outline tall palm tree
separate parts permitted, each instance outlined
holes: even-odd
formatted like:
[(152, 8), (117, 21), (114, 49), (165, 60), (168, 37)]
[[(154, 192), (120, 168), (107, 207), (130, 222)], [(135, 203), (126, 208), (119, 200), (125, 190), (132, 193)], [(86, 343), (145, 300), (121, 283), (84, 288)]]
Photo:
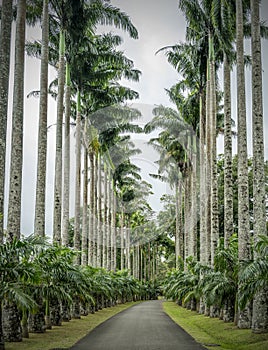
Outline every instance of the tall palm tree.
[(71, 105), (71, 85), (70, 66), (69, 62), (66, 62), (66, 81), (65, 86), (66, 84), (65, 97), (65, 120), (64, 125), (65, 123), (64, 130), (64, 167), (63, 194), (63, 205), (62, 212), (63, 210), (62, 223), (62, 246), (69, 246), (69, 231), (68, 233), (69, 225), (69, 212), (70, 190), (70, 127)]
[[(262, 81), (261, 41), (260, 28), (259, 1), (251, 1), (251, 27), (252, 67), (252, 123), (253, 133), (252, 137), (253, 143), (253, 208), (254, 222), (253, 226), (254, 232), (254, 238), (255, 242), (259, 240), (260, 235), (267, 234), (266, 229), (265, 196), (264, 158), (263, 121)], [(261, 333), (262, 332), (268, 332), (268, 312), (267, 305), (268, 301), (266, 288), (256, 295), (253, 303), (252, 326), (253, 332)]]
[(44, 0), (43, 3), (42, 28), (42, 39), (41, 60), (40, 83), (40, 96), (39, 119), (38, 151), (37, 172), (36, 197), (35, 210), (35, 216), (34, 231), (36, 235), (45, 236), (45, 202), (46, 180), (46, 168), (47, 136), (47, 114), (48, 92), (48, 58), (49, 50), (48, 46), (49, 38), (49, 23), (48, 4), (48, 0)]
[[(81, 227), (80, 213), (81, 199), (81, 145), (82, 147), (81, 140), (82, 142), (81, 135), (81, 91), (82, 90), (78, 89), (77, 96), (77, 103), (76, 126), (76, 147), (75, 151), (76, 155), (75, 178), (75, 212), (74, 235), (74, 248), (78, 251), (80, 251), (81, 243), (81, 233), (80, 235)], [(80, 252), (77, 256), (77, 264), (79, 265), (81, 262)]]
[[(193, 124), (196, 128), (196, 118), (198, 117), (187, 104), (187, 99), (182, 96), (178, 86), (174, 87), (167, 91), (171, 100), (176, 103), (179, 113), (173, 109), (160, 106), (154, 109), (155, 116), (151, 122), (147, 124), (146, 128), (152, 128), (159, 127), (165, 130), (159, 134), (158, 139), (152, 139), (150, 143), (160, 152), (159, 173), (168, 172), (171, 187), (175, 187), (176, 201), (181, 209), (184, 205), (184, 228), (181, 222), (181, 211), (176, 210), (176, 240), (175, 249), (176, 267), (179, 262), (178, 257), (187, 258), (189, 254), (194, 255), (197, 253), (196, 216), (196, 187), (191, 185), (196, 185), (192, 180), (197, 176), (193, 174), (193, 170), (197, 172), (196, 165), (193, 166), (193, 160), (195, 161), (193, 154), (197, 151), (192, 148), (193, 127), (187, 123), (186, 116), (192, 119)], [(182, 192), (182, 187), (184, 190), (184, 204), (178, 200), (183, 198)]]
[[(232, 128), (231, 105), (231, 69), (233, 61), (233, 56), (232, 48), (228, 47), (227, 48), (224, 42), (222, 46), (223, 54), (223, 69), (224, 91), (224, 202), (224, 244), (226, 249), (229, 244), (229, 240), (233, 233), (233, 197), (232, 174)], [(235, 42), (235, 19), (233, 15), (235, 11), (235, 2), (225, 3), (221, 1), (221, 25), (224, 36), (229, 38), (230, 43)]]
[(216, 96), (216, 79), (215, 56), (213, 35), (209, 33), (209, 68), (210, 72), (209, 97), (209, 114), (207, 117), (209, 121), (210, 125), (211, 136), (211, 150), (210, 148), (211, 156), (211, 216), (211, 263), (214, 264), (214, 257), (219, 238), (218, 199), (217, 172), (217, 157), (216, 134), (216, 119), (217, 115)]
[(1, 23), (0, 46), (0, 116), (1, 120), (0, 131), (0, 244), (3, 240), (3, 229), (4, 207), (5, 164), (6, 156), (6, 128), (7, 122), (8, 100), (9, 77), (10, 63), (10, 50), (11, 34), (12, 12), (12, 0), (5, 0), (2, 2)]
[(186, 116), (187, 121), (196, 125), (194, 129), (199, 136), (198, 151), (199, 149), (199, 171), (196, 173), (200, 182), (200, 225), (200, 260), (204, 262), (206, 261), (206, 235), (207, 233), (205, 217), (205, 202), (206, 198), (205, 187), (206, 183), (205, 178), (205, 156), (204, 152), (205, 148), (205, 125), (206, 121), (205, 108), (205, 90), (207, 57), (206, 46), (202, 41), (199, 41), (194, 44), (186, 43), (171, 46), (161, 49), (165, 51), (168, 61), (180, 74), (183, 78), (180, 82), (172, 87), (168, 92), (170, 99), (176, 104), (178, 109), (181, 108), (181, 91), (191, 91), (192, 101), (199, 99), (199, 123), (195, 120), (192, 121), (188, 120), (188, 115), (192, 115), (194, 113), (185, 111), (184, 115)]
[(224, 128), (224, 187), (224, 226), (225, 248), (227, 248), (229, 244), (229, 240), (233, 231), (233, 199), (232, 176), (232, 137), (231, 104), (231, 84), (230, 63), (226, 53), (224, 56), (224, 121), (225, 121)]
[(98, 188), (97, 193), (98, 197), (97, 208), (98, 212), (97, 217), (98, 224), (97, 241), (97, 261), (96, 265), (97, 267), (101, 267), (102, 247), (101, 249), (103, 225), (102, 224), (102, 161), (101, 156), (99, 151), (98, 156), (98, 177), (97, 175), (98, 181)]
[(57, 111), (56, 143), (55, 164), (54, 189), (54, 204), (53, 227), (53, 239), (55, 243), (61, 243), (61, 233), (62, 195), (62, 142), (63, 138), (62, 131), (63, 123), (64, 101), (65, 72), (66, 66), (65, 62), (66, 46), (66, 36), (73, 38), (75, 30), (77, 35), (82, 34), (84, 30), (83, 26), (85, 23), (83, 16), (78, 23), (76, 16), (83, 14), (83, 0), (74, 2), (75, 1), (64, 0), (58, 1), (52, 0), (51, 4), (54, 14), (53, 18), (56, 18), (56, 26), (58, 27), (59, 37), (58, 75)]
[[(241, 0), (236, 0), (236, 39), (237, 61), (237, 105), (238, 127), (238, 136), (237, 140), (238, 146), (238, 230), (239, 248), (238, 252), (240, 261), (242, 262), (250, 258), (250, 243), (249, 234), (250, 230), (249, 223), (248, 174), (247, 149), (247, 129), (246, 108), (245, 85), (244, 58), (244, 45), (243, 22), (243, 4)], [(246, 308), (244, 311), (239, 313), (238, 322), (238, 328), (250, 328), (251, 324), (251, 317), (249, 308)]]
[[(87, 144), (84, 144), (84, 162), (83, 167), (84, 165), (83, 176), (83, 205), (82, 224), (81, 245), (81, 264), (83, 265), (87, 265), (88, 259), (88, 217), (89, 219), (88, 212), (88, 157)], [(86, 121), (85, 124), (84, 128), (86, 129)]]
[(53, 228), (53, 241), (56, 243), (61, 243), (61, 227), (62, 187), (62, 133), (63, 111), (64, 88), (65, 66), (65, 28), (64, 17), (62, 17), (61, 27), (60, 31), (59, 50), (58, 77), (58, 84), (57, 107), (57, 116), (56, 139), (55, 168), (54, 185), (54, 201)]
[(25, 29), (26, 7), (26, 1), (21, 1), (18, 5), (17, 13), (16, 34), (15, 70), (14, 77), (14, 91), (12, 121), (12, 128), (13, 130), (12, 135), (11, 158), (10, 181), (9, 198), (8, 221), (7, 229), (8, 235), (8, 239), (11, 240), (16, 237), (20, 237), (21, 201), (22, 166), (23, 152), (23, 113), (24, 91), (24, 65)]

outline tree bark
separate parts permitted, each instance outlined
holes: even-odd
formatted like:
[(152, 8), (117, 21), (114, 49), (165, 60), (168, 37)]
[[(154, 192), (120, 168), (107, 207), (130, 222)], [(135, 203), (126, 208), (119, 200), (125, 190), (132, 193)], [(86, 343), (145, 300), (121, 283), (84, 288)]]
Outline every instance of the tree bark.
[(205, 265), (206, 259), (206, 230), (205, 211), (206, 191), (205, 193), (206, 188), (205, 169), (205, 128), (206, 120), (205, 109), (205, 105), (204, 92), (202, 91), (200, 95), (200, 103), (199, 126), (200, 124), (199, 131), (199, 154), (200, 158), (199, 163), (200, 176), (199, 174), (200, 182), (200, 262)]
[[(252, 67), (252, 101), (253, 151), (253, 220), (254, 240), (256, 243), (259, 239), (259, 235), (267, 234), (266, 229), (265, 196), (264, 154), (263, 118), (262, 80), (262, 71), (261, 48), (260, 26), (259, 3), (260, 2), (251, 0), (251, 27)], [(268, 332), (268, 288), (267, 288), (257, 293), (253, 301), (252, 322), (252, 329), (254, 333), (264, 333)]]
[(104, 204), (104, 211), (103, 230), (103, 243), (102, 241), (103, 249), (103, 254), (102, 259), (103, 267), (106, 268), (107, 268), (107, 242), (108, 222), (108, 216), (107, 193), (108, 189), (107, 178), (107, 172), (105, 164), (104, 165), (104, 174), (103, 172), (104, 178), (104, 184), (103, 188), (104, 194), (103, 200)]
[(4, 340), (10, 342), (21, 342), (22, 340), (22, 331), (19, 313), (18, 309), (15, 303), (4, 303), (3, 307), (2, 308), (2, 320), (3, 328)]
[[(236, 0), (236, 38), (237, 60), (237, 95), (238, 135), (237, 142), (238, 146), (238, 257), (240, 262), (247, 261), (250, 257), (250, 240), (249, 233), (250, 229), (249, 222), (249, 201), (248, 178), (248, 168), (247, 145), (247, 127), (246, 108), (245, 85), (244, 58), (244, 44), (243, 21), (243, 9), (242, 0)], [(244, 311), (238, 310), (238, 328), (250, 328), (251, 324), (251, 319), (250, 308), (246, 307)]]
[(97, 267), (101, 267), (101, 258), (102, 248), (101, 250), (102, 242), (102, 180), (101, 161), (101, 156), (99, 152), (98, 155), (98, 198), (97, 207), (98, 215), (97, 219), (98, 223), (97, 242)]
[(48, 4), (48, 0), (43, 0), (42, 30), (42, 42), (41, 61), (40, 84), (40, 95), (39, 118), (38, 150), (37, 171), (36, 196), (35, 209), (34, 234), (45, 237), (45, 211), (46, 189), (46, 172), (47, 150), (47, 119), (48, 97), (48, 55), (49, 51), (48, 47), (49, 35), (49, 23)]
[(206, 181), (205, 182), (206, 186), (205, 191), (206, 202), (205, 209), (205, 216), (206, 238), (206, 253), (205, 256), (207, 266), (211, 263), (211, 251), (210, 253), (211, 247), (211, 165), (212, 161), (211, 154), (211, 127), (209, 114), (210, 98), (210, 81), (211, 77), (209, 64), (208, 62), (207, 71), (206, 97), (206, 127), (205, 142), (206, 146), (205, 153), (205, 177)]
[(53, 229), (53, 242), (61, 245), (61, 220), (62, 198), (62, 136), (63, 108), (64, 91), (65, 69), (65, 33), (62, 29), (60, 32), (59, 65), (58, 72), (58, 85), (57, 108), (57, 116), (56, 139), (55, 169), (54, 192), (54, 206)]
[(210, 62), (210, 120), (211, 128), (210, 126), (211, 138), (211, 196), (211, 263), (213, 266), (214, 262), (215, 252), (218, 244), (219, 236), (219, 223), (218, 200), (218, 195), (217, 172), (217, 156), (216, 133), (216, 121), (217, 117), (216, 98), (216, 80), (215, 63), (214, 44), (214, 40), (211, 34), (209, 38)]
[(125, 247), (124, 230), (124, 211), (122, 208), (121, 219), (121, 227), (120, 231), (121, 251), (121, 261), (120, 268), (122, 271), (125, 267), (125, 260), (124, 253)]
[(26, 0), (23, 0), (18, 3), (17, 14), (16, 34), (15, 51), (15, 60), (14, 83), (13, 102), (12, 125), (12, 136), (10, 170), (10, 186), (9, 191), (8, 214), (7, 232), (8, 238), (11, 242), (15, 238), (20, 238), (21, 205), (22, 174), (23, 156), (23, 125), (24, 103), (24, 82), (25, 42), (25, 29), (26, 7)]
[(88, 261), (88, 221), (89, 223), (88, 216), (88, 210), (89, 212), (88, 205), (88, 154), (86, 146), (84, 148), (84, 162), (83, 183), (83, 209), (82, 230), (82, 241), (81, 243), (82, 257), (81, 261), (82, 265), (87, 265)]
[[(4, 204), (5, 174), (6, 150), (6, 136), (7, 124), (8, 102), (9, 79), (10, 67), (10, 52), (11, 34), (12, 12), (12, 0), (2, 0), (1, 24), (0, 47), (0, 121), (1, 119), (0, 128), (0, 245), (3, 241)], [(0, 343), (1, 345), (1, 338)]]
[(98, 210), (97, 206), (98, 196), (98, 155), (96, 151), (94, 159), (94, 210), (93, 233), (93, 243), (92, 241), (93, 247), (92, 245), (93, 251), (93, 266), (96, 267), (97, 265), (97, 247), (98, 227)]
[(197, 257), (197, 156), (196, 137), (194, 134), (192, 137), (192, 170), (190, 179), (191, 183), (191, 221), (190, 236), (189, 238), (191, 242), (191, 249), (189, 253), (192, 256), (196, 259)]
[(229, 245), (230, 238), (233, 233), (233, 197), (232, 164), (232, 130), (231, 107), (231, 91), (230, 72), (230, 68), (227, 56), (225, 53), (224, 58), (224, 246), (226, 249)]
[(94, 154), (91, 150), (89, 154), (90, 166), (90, 193), (89, 214), (90, 212), (89, 219), (89, 233), (88, 254), (88, 265), (92, 266), (93, 264), (93, 249), (94, 229), (94, 192), (95, 188), (94, 184), (95, 180), (94, 175), (95, 175), (94, 166), (95, 165), (94, 158)]
[(179, 186), (179, 180), (177, 181), (175, 192), (175, 206), (176, 216), (175, 220), (176, 225), (175, 242), (175, 267), (178, 268), (178, 258), (180, 254), (180, 218), (179, 213), (180, 215), (180, 210), (179, 205), (181, 205), (181, 203), (179, 203), (180, 190)]
[(70, 125), (71, 103), (71, 90), (70, 67), (68, 61), (66, 64), (66, 79), (65, 102), (65, 111), (64, 144), (64, 164), (63, 187), (63, 206), (62, 229), (62, 242), (63, 246), (69, 246), (69, 212), (70, 190)]
[[(81, 204), (81, 100), (80, 91), (78, 91), (77, 98), (77, 104), (76, 127), (76, 145), (75, 149), (76, 153), (75, 182), (75, 207), (74, 230), (74, 247), (76, 251), (80, 251), (81, 247), (81, 236), (80, 232), (81, 220), (80, 208)], [(81, 254), (79, 253), (76, 258), (76, 263), (81, 265)]]

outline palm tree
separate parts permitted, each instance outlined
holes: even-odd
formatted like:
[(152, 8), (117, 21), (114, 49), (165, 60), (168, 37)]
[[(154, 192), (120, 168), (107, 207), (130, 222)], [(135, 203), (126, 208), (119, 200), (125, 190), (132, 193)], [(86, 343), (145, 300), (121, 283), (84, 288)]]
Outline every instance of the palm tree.
[(2, 2), (1, 23), (0, 50), (0, 116), (1, 120), (0, 131), (0, 244), (3, 240), (3, 229), (4, 207), (5, 164), (6, 155), (6, 128), (7, 122), (8, 100), (9, 75), (10, 63), (10, 48), (11, 34), (12, 12), (12, 0), (5, 0)]
[(64, 23), (61, 23), (60, 37), (59, 44), (59, 55), (58, 78), (58, 84), (57, 107), (57, 118), (56, 141), (55, 168), (54, 191), (54, 200), (53, 231), (53, 241), (56, 243), (61, 243), (61, 218), (62, 184), (62, 132), (63, 110), (64, 87), (65, 65), (65, 32)]
[[(88, 155), (87, 146), (88, 145), (84, 144), (84, 160), (83, 181), (83, 206), (82, 225), (81, 246), (81, 264), (83, 265), (87, 265), (88, 259), (88, 217), (89, 219), (88, 212)], [(86, 122), (84, 128), (87, 129)]]
[[(149, 142), (160, 152), (159, 173), (168, 172), (171, 187), (175, 186), (176, 200), (177, 206), (184, 207), (184, 229), (181, 221), (182, 215), (182, 211), (176, 210), (176, 230), (175, 245), (176, 249), (175, 252), (176, 266), (178, 266), (178, 257), (180, 256), (185, 259), (190, 255), (194, 255), (197, 253), (196, 224), (195, 216), (197, 213), (195, 205), (196, 201), (196, 191), (195, 182), (196, 174), (193, 175), (193, 170), (197, 171), (196, 165), (192, 166), (196, 159), (194, 153), (197, 151), (193, 149), (192, 144), (193, 131), (192, 126), (187, 124), (186, 116), (193, 119), (193, 123), (196, 127), (194, 120), (196, 116), (187, 104), (186, 100), (179, 91), (179, 86), (174, 86), (168, 92), (171, 99), (179, 107), (179, 113), (172, 109), (161, 106), (154, 109), (155, 118), (151, 122), (147, 124), (146, 128), (150, 128), (160, 127), (165, 129), (160, 133), (158, 139), (153, 139)], [(178, 201), (182, 199), (182, 187), (184, 190), (184, 203)]]
[[(223, 68), (224, 90), (224, 202), (224, 244), (226, 249), (229, 244), (229, 240), (233, 233), (233, 197), (232, 174), (232, 129), (231, 106), (231, 66), (233, 62), (232, 53), (232, 49), (223, 44)], [(229, 38), (229, 40), (232, 44), (235, 40), (235, 20), (233, 14), (235, 11), (235, 3), (231, 2), (227, 4), (221, 2), (221, 13), (222, 31), (224, 31), (224, 36)]]
[(64, 101), (65, 71), (66, 67), (65, 63), (66, 45), (66, 36), (73, 38), (76, 31), (76, 35), (83, 34), (85, 29), (83, 26), (85, 24), (84, 17), (81, 16), (80, 20), (78, 23), (76, 16), (83, 14), (83, 1), (76, 2), (65, 0), (59, 2), (53, 0), (51, 3), (54, 13), (53, 18), (56, 18), (59, 31), (59, 46), (58, 69), (58, 83), (57, 106), (56, 152), (55, 157), (55, 168), (54, 191), (54, 204), (53, 227), (53, 238), (54, 242), (60, 244), (61, 242), (61, 228), (62, 194), (62, 127), (63, 123)]
[[(253, 133), (252, 137), (253, 141), (253, 204), (254, 222), (253, 226), (254, 232), (254, 238), (255, 242), (259, 240), (260, 235), (267, 234), (266, 229), (265, 196), (264, 159), (263, 122), (262, 80), (261, 42), (260, 29), (259, 2), (257, 1), (251, 1), (251, 26), (252, 66), (252, 117)], [(268, 310), (263, 306), (268, 303), (267, 294), (267, 288), (256, 295), (253, 303), (252, 324), (253, 332), (259, 333), (268, 332)]]
[[(243, 22), (243, 5), (241, 0), (236, 0), (236, 39), (237, 61), (237, 105), (238, 127), (238, 137), (237, 141), (238, 145), (238, 225), (239, 255), (239, 261), (243, 262), (250, 258), (249, 221), (248, 179), (247, 144), (247, 127), (246, 112), (245, 89), (244, 57), (244, 45)], [(251, 317), (249, 308), (246, 308), (243, 312), (239, 312), (238, 323), (238, 328), (250, 328), (251, 322)]]
[(62, 223), (62, 246), (69, 246), (69, 236), (68, 232), (69, 224), (69, 212), (70, 190), (70, 127), (71, 105), (71, 83), (70, 70), (70, 66), (69, 62), (66, 62), (66, 75), (65, 106), (65, 129), (64, 136), (64, 167), (63, 200), (63, 205), (62, 212), (63, 210)]
[(13, 130), (12, 135), (10, 181), (9, 198), (8, 221), (7, 229), (8, 233), (8, 239), (11, 240), (16, 237), (20, 238), (21, 197), (22, 166), (23, 153), (22, 151), (23, 125), (23, 111), (24, 89), (24, 58), (25, 36), (25, 28), (26, 6), (25, 1), (21, 1), (18, 5), (17, 21), (16, 28), (16, 44), (15, 63), (14, 88), (13, 109), (12, 120)]
[[(192, 98), (188, 100), (194, 102), (198, 106), (197, 100), (199, 97), (199, 126), (197, 123), (196, 117), (191, 121), (188, 116), (193, 114), (190, 110), (183, 113), (189, 123), (193, 123), (197, 126), (193, 127), (199, 135), (199, 142), (198, 147), (200, 159), (199, 164), (199, 170), (196, 174), (200, 180), (200, 219), (200, 260), (204, 262), (206, 261), (206, 235), (207, 233), (205, 217), (205, 202), (206, 198), (205, 187), (205, 160), (204, 156), (205, 138), (205, 125), (206, 121), (205, 110), (205, 93), (204, 95), (206, 76), (206, 46), (201, 40), (193, 44), (185, 43), (163, 48), (167, 57), (169, 63), (181, 74), (184, 79), (167, 91), (171, 100), (176, 104), (178, 109), (181, 109), (182, 104), (181, 101), (182, 96), (181, 92), (190, 90)], [(195, 171), (192, 178), (194, 183)], [(187, 107), (187, 103), (184, 108), (185, 110)], [(195, 205), (191, 206), (194, 210)], [(196, 107), (192, 106), (194, 111)], [(195, 151), (192, 156), (195, 157)], [(193, 200), (195, 197), (193, 194)]]
[[(16, 40), (14, 83), (12, 121), (12, 134), (11, 157), (10, 182), (8, 208), (7, 240), (11, 241), (16, 238), (19, 239), (20, 235), (21, 202), (22, 167), (23, 157), (23, 122), (24, 82), (24, 58), (25, 36), (26, 1), (27, 0), (23, 0), (18, 3), (17, 13), (16, 34)], [(21, 342), (22, 336), (20, 322), (16, 305), (14, 303), (5, 305), (3, 309), (6, 316), (6, 320), (13, 320), (8, 326), (5, 331), (6, 338)]]
[[(78, 251), (80, 251), (81, 238), (80, 231), (80, 215), (81, 193), (81, 91), (78, 87), (77, 98), (77, 103), (76, 126), (76, 151), (75, 149), (76, 157), (76, 163), (75, 170), (76, 168), (75, 179), (75, 213), (74, 234), (74, 248)], [(80, 253), (77, 257), (77, 264), (81, 263)]]
[(97, 222), (98, 227), (97, 238), (97, 260), (96, 265), (98, 268), (101, 267), (101, 263), (102, 251), (101, 252), (102, 235), (103, 227), (102, 222), (102, 161), (101, 156), (99, 151), (98, 156), (98, 177), (97, 175), (98, 182), (98, 186), (97, 193), (98, 197), (97, 208), (98, 212), (97, 214), (97, 218), (98, 224)]
[(39, 121), (38, 150), (37, 173), (36, 195), (35, 214), (35, 219), (34, 230), (36, 235), (45, 236), (45, 202), (46, 180), (46, 162), (47, 140), (47, 112), (48, 90), (48, 57), (49, 25), (48, 0), (44, 0), (43, 3), (42, 28), (42, 46), (40, 80), (40, 98)]
[(233, 231), (233, 199), (232, 176), (232, 148), (231, 111), (231, 98), (230, 65), (229, 60), (226, 53), (224, 56), (224, 117), (225, 115), (224, 123), (224, 165), (225, 163), (224, 170), (225, 168), (224, 175), (224, 227), (225, 247), (227, 248), (229, 244), (229, 240)]

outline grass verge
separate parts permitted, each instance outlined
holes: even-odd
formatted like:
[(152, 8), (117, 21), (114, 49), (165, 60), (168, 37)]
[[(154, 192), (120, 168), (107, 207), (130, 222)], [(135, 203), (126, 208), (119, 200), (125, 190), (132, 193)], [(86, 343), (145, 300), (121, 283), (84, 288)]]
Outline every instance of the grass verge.
[(180, 326), (197, 341), (209, 349), (240, 350), (268, 350), (268, 334), (254, 334), (250, 329), (239, 329), (232, 323), (225, 323), (221, 320), (200, 315), (195, 312), (186, 309), (178, 306), (175, 302), (164, 302), (163, 307), (164, 311)]
[(90, 314), (87, 316), (82, 316), (81, 319), (73, 319), (68, 322), (64, 322), (62, 326), (55, 326), (52, 330), (48, 330), (44, 333), (40, 334), (30, 334), (30, 338), (26, 339), (19, 343), (5, 343), (5, 350), (45, 350), (65, 348), (67, 349), (73, 345), (79, 340), (100, 324), (102, 323), (111, 317), (137, 303), (133, 302), (129, 302), (129, 303), (117, 305), (117, 306), (104, 309), (99, 311), (94, 314)]

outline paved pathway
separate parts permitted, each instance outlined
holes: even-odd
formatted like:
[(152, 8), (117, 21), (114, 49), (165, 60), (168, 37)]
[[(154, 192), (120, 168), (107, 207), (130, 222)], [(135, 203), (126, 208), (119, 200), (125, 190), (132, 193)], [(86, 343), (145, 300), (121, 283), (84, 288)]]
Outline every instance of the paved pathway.
[(136, 305), (114, 316), (97, 327), (73, 346), (69, 350), (199, 350), (206, 349), (199, 344), (188, 334), (168, 317), (162, 309), (162, 301), (148, 301)]

